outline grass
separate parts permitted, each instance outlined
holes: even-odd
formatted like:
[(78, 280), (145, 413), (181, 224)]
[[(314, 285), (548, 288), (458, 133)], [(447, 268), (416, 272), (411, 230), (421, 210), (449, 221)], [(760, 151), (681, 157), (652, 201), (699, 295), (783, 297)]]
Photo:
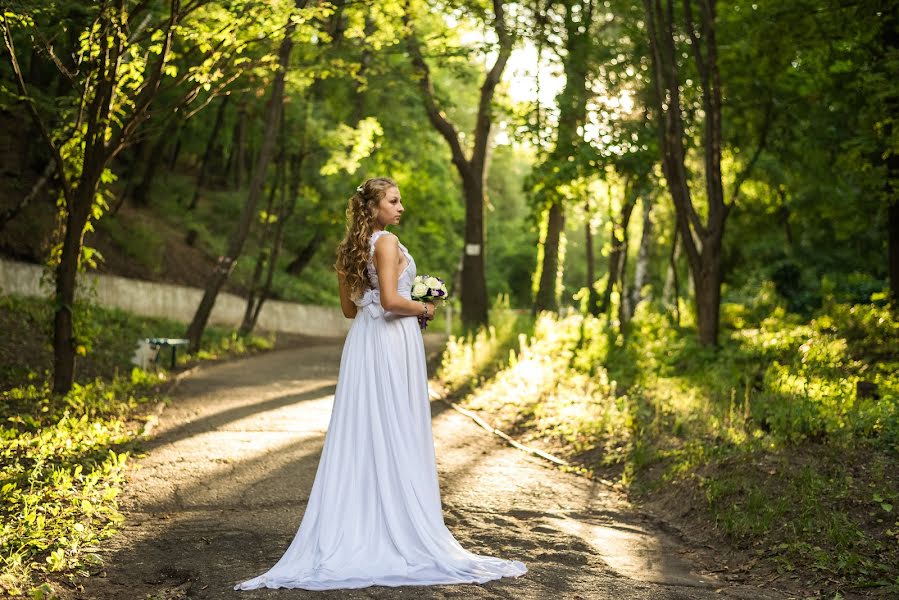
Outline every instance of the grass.
[(97, 227), (106, 233), (120, 249), (123, 255), (132, 261), (136, 261), (156, 276), (162, 271), (163, 265), (164, 241), (153, 227), (136, 220), (129, 222), (127, 227), (117, 227), (111, 219), (102, 219), (97, 223)]
[(605, 318), (542, 314), (534, 323), (503, 327), (451, 342), (438, 374), (450, 388), (461, 390), (462, 403), (520, 440), (566, 457), (583, 474), (619, 480), (632, 496), (664, 511), (674, 506), (694, 505), (694, 520), (681, 524), (725, 542), (742, 553), (746, 565), (759, 562), (785, 574), (804, 572), (812, 588), (834, 591), (875, 587), (892, 594), (899, 590), (899, 523), (895, 514), (899, 493), (899, 354), (899, 319), (886, 308), (873, 305), (849, 305), (829, 302), (808, 321), (772, 305), (767, 311), (734, 304), (723, 305), (721, 347), (714, 351), (700, 346), (691, 323), (677, 328), (662, 311), (643, 305), (625, 328)]
[[(109, 378), (118, 374), (129, 375), (133, 366), (130, 361), (139, 339), (147, 337), (183, 337), (186, 327), (183, 323), (165, 319), (138, 317), (121, 310), (104, 308), (82, 302), (75, 306), (75, 320), (79, 351), (76, 357), (76, 378), (82, 385), (100, 377)], [(49, 300), (30, 298), (13, 295), (0, 295), (0, 328), (5, 334), (0, 340), (0, 391), (35, 383), (48, 378), (52, 364), (52, 306)], [(192, 360), (201, 360), (271, 348), (274, 339), (256, 335), (241, 339), (234, 331), (210, 326), (205, 332), (201, 352), (191, 359), (185, 352), (178, 355), (178, 365), (183, 366)]]
[[(0, 341), (0, 365), (0, 521), (0, 588), (11, 596), (53, 597), (52, 581), (86, 575), (103, 560), (99, 551), (103, 540), (114, 535), (123, 518), (116, 505), (133, 443), (150, 413), (150, 407), (164, 399), (163, 388), (168, 376), (164, 370), (147, 372), (132, 367), (130, 361), (136, 339), (150, 335), (181, 336), (185, 325), (167, 320), (139, 318), (124, 312), (81, 304), (75, 308), (82, 354), (78, 359), (78, 382), (66, 396), (52, 394), (49, 385), (49, 326), (52, 307), (47, 301), (13, 296), (0, 296), (0, 318), (6, 334)], [(270, 348), (273, 340), (256, 336), (243, 339), (224, 329), (209, 329), (199, 355), (178, 358), (182, 367), (191, 361), (215, 359)], [(24, 365), (38, 365), (37, 371)]]
[[(247, 190), (223, 189), (205, 189), (196, 210), (188, 210), (189, 199), (193, 196), (195, 177), (177, 172), (161, 174), (154, 186), (165, 189), (167, 193), (153, 195), (154, 201), (150, 208), (158, 219), (163, 220), (179, 231), (195, 230), (197, 234), (196, 245), (212, 258), (223, 254), (246, 199)], [(323, 260), (313, 259), (299, 277), (286, 272), (286, 266), (294, 257), (292, 250), (304, 246), (313, 231), (314, 225), (297, 227), (297, 215), (288, 229), (273, 281), (274, 299), (326, 306), (340, 306), (336, 277), (330, 266), (333, 261), (333, 254)], [(244, 250), (238, 258), (228, 281), (245, 289), (251, 281), (259, 249), (259, 237), (253, 233), (247, 241)], [(336, 241), (323, 243), (318, 252), (332, 253)]]

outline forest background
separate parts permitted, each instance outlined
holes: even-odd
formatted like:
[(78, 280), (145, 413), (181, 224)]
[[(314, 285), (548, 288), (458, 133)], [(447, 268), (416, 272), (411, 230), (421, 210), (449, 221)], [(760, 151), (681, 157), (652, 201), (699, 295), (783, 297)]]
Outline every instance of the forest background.
[[(899, 525), (896, 521), (899, 369), (895, 298), (899, 297), (899, 49), (899, 3), (894, 1), (588, 0), (178, 1), (105, 0), (100, 2), (3, 2), (4, 61), (0, 65), (0, 250), (7, 257), (45, 265), (54, 294), (46, 303), (4, 297), (5, 352), (2, 370), (7, 439), (34, 434), (86, 387), (117, 382), (108, 318), (135, 329), (145, 326), (74, 299), (79, 273), (90, 269), (205, 288), (192, 324), (154, 325), (190, 339), (194, 354), (210, 343), (240, 348), (267, 298), (338, 306), (332, 251), (343, 234), (347, 199), (366, 177), (387, 175), (399, 182), (407, 212), (397, 232), (423, 269), (449, 281), (458, 318), (438, 376), (447, 394), (526, 441), (563, 456), (571, 470), (621, 486), (672, 521), (732, 550), (732, 566), (840, 594), (895, 591), (899, 585)], [(3, 489), (9, 505), (5, 554), (12, 587), (21, 586), (35, 567), (66, 570), (87, 560), (78, 548), (24, 535), (21, 485), (35, 466), (11, 449)], [(235, 336), (206, 332), (209, 312), (221, 289), (247, 296), (247, 317)]]

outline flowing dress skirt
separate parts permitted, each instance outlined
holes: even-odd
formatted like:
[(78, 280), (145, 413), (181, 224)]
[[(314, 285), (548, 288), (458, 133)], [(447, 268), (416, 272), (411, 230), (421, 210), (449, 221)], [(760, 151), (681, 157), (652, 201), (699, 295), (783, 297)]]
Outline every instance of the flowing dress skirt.
[(464, 549), (445, 526), (437, 477), (423, 340), (416, 318), (360, 309), (349, 331), (342, 352), (333, 408), (320, 460), (305, 512), (295, 537), (279, 561), (269, 571), (234, 586), (235, 590), (267, 588), (298, 588), (317, 590), (388, 586), (481, 583), (502, 577), (523, 575), (528, 569), (522, 562), (474, 554)]

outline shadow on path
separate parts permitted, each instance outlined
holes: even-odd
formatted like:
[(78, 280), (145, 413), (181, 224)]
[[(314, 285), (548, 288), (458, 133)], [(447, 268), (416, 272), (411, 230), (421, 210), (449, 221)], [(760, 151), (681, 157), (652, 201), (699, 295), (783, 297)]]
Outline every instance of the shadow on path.
[(297, 531), (314, 479), (331, 410), (341, 347), (336, 344), (281, 351), (204, 369), (183, 382), (174, 395), (174, 403), (162, 413), (156, 438), (144, 443), (147, 454), (138, 460), (120, 501), (127, 520), (120, 533), (106, 542), (104, 571), (86, 580), (78, 599), (164, 599), (347, 598), (414, 599), (426, 598), (595, 599), (639, 599), (768, 598), (758, 590), (703, 585), (685, 561), (676, 560), (679, 548), (635, 514), (620, 497), (597, 483), (547, 467), (545, 462), (509, 447), (442, 402), (431, 403), (433, 428), (446, 524), (461, 543), (473, 552), (523, 560), (530, 569), (522, 578), (500, 580), (481, 585), (382, 587), (335, 591), (275, 590), (234, 591), (233, 584), (267, 570), (284, 552)]

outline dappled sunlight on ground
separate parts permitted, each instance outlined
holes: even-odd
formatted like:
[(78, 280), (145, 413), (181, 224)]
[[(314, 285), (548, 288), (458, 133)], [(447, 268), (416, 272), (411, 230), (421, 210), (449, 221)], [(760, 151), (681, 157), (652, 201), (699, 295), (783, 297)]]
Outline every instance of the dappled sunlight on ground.
[[(103, 550), (106, 566), (85, 582), (85, 590), (67, 598), (89, 599), (178, 598), (235, 598), (232, 584), (266, 570), (280, 557), (296, 533), (314, 480), (331, 411), (340, 344), (334, 346), (283, 351), (205, 369), (186, 379), (175, 391), (173, 404), (162, 413), (155, 439), (142, 443), (147, 454), (138, 460), (121, 499), (127, 523)], [(500, 580), (480, 585), (385, 588), (379, 586), (353, 591), (311, 592), (291, 589), (290, 598), (490, 598), (541, 599), (549, 597), (665, 600), (721, 597), (712, 590), (684, 587), (683, 573), (662, 570), (657, 584), (630, 578), (624, 568), (654, 560), (656, 549), (677, 546), (631, 510), (618, 493), (595, 482), (557, 471), (541, 460), (506, 445), (439, 400), (431, 405), (445, 523), (463, 546), (476, 553), (525, 561), (530, 571), (520, 578)], [(602, 527), (642, 532), (643, 539), (619, 544), (612, 556), (595, 541)], [(260, 590), (240, 593), (242, 598), (271, 598), (279, 592)], [(622, 558), (636, 548), (642, 558)], [(725, 597), (750, 597), (736, 589)]]

